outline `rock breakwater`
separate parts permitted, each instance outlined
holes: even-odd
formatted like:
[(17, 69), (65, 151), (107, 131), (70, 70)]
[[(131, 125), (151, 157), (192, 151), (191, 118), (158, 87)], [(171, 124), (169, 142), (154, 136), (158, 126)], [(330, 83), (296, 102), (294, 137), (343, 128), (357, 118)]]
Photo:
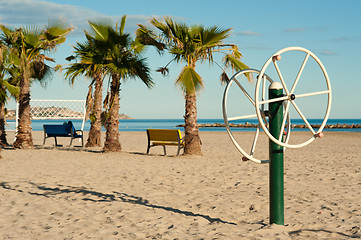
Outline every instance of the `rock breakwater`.
[[(346, 129), (357, 128), (361, 128), (361, 124), (343, 124), (337, 123), (339, 124), (335, 124), (325, 125), (324, 129)], [(243, 124), (236, 124), (230, 123), (229, 125), (230, 127), (239, 128), (255, 128), (259, 125), (247, 122)], [(225, 127), (225, 124), (221, 123), (217, 123), (213, 124), (198, 124), (198, 127), (201, 128), (208, 128)], [(290, 126), (293, 128), (307, 128), (307, 126), (303, 124), (294, 124)], [(320, 124), (311, 124), (312, 128), (319, 128), (320, 126)], [(184, 127), (184, 124), (179, 124), (181, 125), (177, 125), (177, 127)]]

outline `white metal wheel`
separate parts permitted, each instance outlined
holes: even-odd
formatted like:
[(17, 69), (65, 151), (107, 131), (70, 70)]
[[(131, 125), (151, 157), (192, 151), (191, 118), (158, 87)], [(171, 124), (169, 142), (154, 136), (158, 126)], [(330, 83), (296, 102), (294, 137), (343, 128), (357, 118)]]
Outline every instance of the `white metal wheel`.
[[(245, 82), (247, 78), (254, 74), (260, 75), (260, 70), (251, 69), (247, 69), (238, 72), (232, 76), (225, 89), (223, 97), (223, 116), (226, 129), (229, 136), (231, 140), (234, 145), (243, 155), (243, 160), (251, 160), (257, 163), (268, 163), (270, 160), (263, 160), (257, 159), (254, 155), (261, 128), (258, 123), (251, 147), (249, 152), (244, 150), (237, 141), (233, 134), (231, 130), (230, 122), (238, 120), (253, 119), (257, 118), (257, 114), (254, 113), (255, 102), (250, 93), (246, 89), (241, 81), (237, 80), (242, 77)], [(246, 101), (241, 104), (247, 104), (247, 102), (252, 105), (252, 114), (248, 114), (244, 115), (228, 117), (227, 104), (228, 96), (232, 85), (238, 87), (242, 91), (245, 96)], [(288, 130), (284, 140), (286, 142), (288, 141), (290, 134), (290, 120), (288, 117), (287, 120), (286, 129)], [(272, 83), (273, 81), (268, 76), (264, 74), (263, 81), (263, 86), (266, 86), (266, 82)], [(259, 110), (261, 115), (263, 119), (266, 119), (266, 111), (263, 107)], [(266, 95), (266, 91), (263, 91), (262, 95), (262, 99), (265, 99)], [(254, 92), (254, 84), (252, 87)], [(237, 100), (241, 101), (241, 98), (237, 99)]]
[[(256, 114), (262, 128), (269, 138), (274, 142), (284, 147), (291, 148), (299, 148), (305, 146), (313, 141), (315, 138), (324, 136), (323, 135), (322, 131), (327, 122), (330, 113), (332, 96), (331, 91), (331, 87), (328, 75), (325, 68), (322, 63), (317, 57), (317, 56), (307, 49), (299, 47), (290, 47), (280, 50), (268, 59), (262, 68), (257, 81), (255, 92), (255, 104)], [(327, 97), (325, 114), (322, 123), (316, 132), (302, 112), (299, 106), (296, 102), (300, 99), (316, 96), (320, 96), (321, 95), (326, 95)], [(295, 144), (281, 141), (283, 129), (285, 128), (286, 116), (289, 116), (290, 109), (292, 106), (296, 114), (302, 119), (306, 126), (310, 131), (311, 137), (303, 142)], [(278, 138), (272, 136), (269, 131), (267, 125), (263, 118), (263, 113), (260, 109), (264, 108), (264, 105), (272, 102), (276, 102), (279, 101), (283, 101), (285, 106), (285, 114), (280, 133)], [(284, 96), (282, 97), (270, 100), (266, 100), (262, 99), (262, 94), (263, 88), (261, 85), (263, 77), (267, 69), (272, 62), (274, 67), (284, 91)], [(313, 61), (316, 68), (321, 71), (320, 74), (320, 78), (311, 81), (321, 80), (324, 89), (309, 92), (299, 93), (295, 94), (295, 90), (299, 83), (302, 75), (310, 58)], [(298, 72), (294, 79), (285, 79), (277, 63), (279, 61), (281, 61), (281, 54), (294, 51), (304, 53), (305, 53), (305, 56)], [(317, 102), (313, 105), (321, 104)]]

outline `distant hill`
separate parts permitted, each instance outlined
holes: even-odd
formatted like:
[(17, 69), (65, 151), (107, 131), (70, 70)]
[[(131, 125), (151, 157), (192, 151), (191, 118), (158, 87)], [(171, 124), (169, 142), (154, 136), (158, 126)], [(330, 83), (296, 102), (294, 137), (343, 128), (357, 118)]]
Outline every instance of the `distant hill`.
[(135, 119), (131, 117), (130, 117), (127, 115), (123, 114), (119, 114), (119, 119)]
[[(49, 117), (58, 118), (63, 118), (80, 117), (84, 114), (83, 113), (74, 111), (68, 108), (58, 107), (35, 107), (31, 108), (31, 115), (35, 117), (41, 117), (45, 118)], [(15, 119), (16, 117), (16, 110), (12, 109), (8, 109), (7, 111), (6, 118), (9, 119)], [(123, 114), (119, 114), (119, 119), (133, 119), (133, 118), (127, 115), (122, 113)]]

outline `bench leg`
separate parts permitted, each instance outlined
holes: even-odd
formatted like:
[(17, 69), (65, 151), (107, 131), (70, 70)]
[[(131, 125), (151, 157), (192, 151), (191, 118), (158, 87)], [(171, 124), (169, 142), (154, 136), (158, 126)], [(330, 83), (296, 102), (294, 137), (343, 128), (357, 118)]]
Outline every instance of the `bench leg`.
[(166, 149), (165, 145), (163, 145), (164, 153), (165, 156), (166, 154)]
[(57, 142), (57, 138), (55, 137), (54, 136), (55, 142), (55, 146), (58, 146)]

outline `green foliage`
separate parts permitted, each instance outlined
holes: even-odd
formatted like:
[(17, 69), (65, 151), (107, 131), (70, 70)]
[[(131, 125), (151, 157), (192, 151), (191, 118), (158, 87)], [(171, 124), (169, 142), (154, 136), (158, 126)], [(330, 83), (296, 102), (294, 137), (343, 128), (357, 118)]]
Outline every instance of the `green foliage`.
[(96, 118), (95, 114), (91, 114), (89, 115), (89, 119), (93, 124), (95, 122)]
[[(234, 70), (241, 70), (249, 67), (240, 60), (242, 55), (235, 44), (225, 44), (224, 40), (230, 36), (230, 29), (223, 29), (217, 26), (207, 27), (200, 25), (187, 26), (186, 24), (176, 22), (169, 17), (165, 17), (163, 20), (155, 18), (151, 19), (150, 22), (156, 30), (140, 25), (137, 31), (137, 37), (142, 44), (155, 46), (159, 52), (168, 51), (172, 56), (171, 61), (181, 62), (185, 62), (186, 66), (178, 77), (176, 83), (180, 85), (181, 89), (185, 92), (198, 92), (203, 86), (202, 78), (194, 71), (197, 62), (202, 62), (207, 61), (210, 63), (214, 63), (214, 53), (220, 53), (226, 55), (223, 59), (224, 67), (222, 70), (221, 81), (228, 79), (225, 70), (227, 68)], [(160, 67), (157, 71), (165, 75), (169, 73), (168, 64), (164, 67)], [(184, 78), (190, 77), (188, 81)], [(190, 70), (192, 67), (193, 71)]]
[[(132, 39), (129, 34), (124, 32), (126, 21), (126, 15), (121, 18), (120, 24), (116, 23), (114, 28), (112, 23), (107, 19), (101, 19), (89, 22), (90, 29), (85, 32), (86, 41), (82, 43), (77, 43), (74, 47), (74, 56), (67, 57), (70, 60), (76, 60), (76, 62), (69, 65), (66, 69), (65, 77), (73, 84), (76, 77), (83, 75), (93, 78), (95, 75), (100, 73), (102, 76), (102, 82), (106, 76), (112, 81), (112, 86), (117, 86), (119, 92), (120, 81), (128, 79), (140, 79), (148, 88), (152, 87), (154, 83), (150, 77), (150, 71), (145, 59), (141, 54), (144, 49), (144, 45), (137, 39)], [(102, 113), (103, 119), (109, 117), (109, 111), (113, 105), (114, 97), (108, 94), (104, 101), (105, 112)]]
[(0, 38), (3, 43), (3, 46), (7, 48), (9, 52), (8, 58), (11, 63), (12, 70), (10, 70), (13, 80), (21, 81), (25, 78), (30, 78), (30, 80), (42, 80), (49, 76), (51, 69), (44, 61), (53, 61), (55, 60), (45, 55), (48, 52), (54, 50), (56, 46), (64, 42), (67, 34), (69, 34), (72, 28), (67, 26), (63, 21), (50, 21), (49, 24), (43, 28), (34, 25), (21, 28), (13, 29), (0, 25), (1, 33)]
[(14, 72), (11, 65), (11, 61), (9, 49), (6, 48), (6, 47), (1, 40), (0, 43), (0, 105), (4, 105), (10, 97), (11, 96), (17, 96), (19, 93), (19, 87), (15, 86), (12, 76)]
[(203, 82), (200, 76), (194, 69), (194, 68), (187, 66), (185, 66), (182, 70), (176, 81), (176, 85), (180, 86), (183, 92), (193, 93), (198, 91), (204, 87)]

